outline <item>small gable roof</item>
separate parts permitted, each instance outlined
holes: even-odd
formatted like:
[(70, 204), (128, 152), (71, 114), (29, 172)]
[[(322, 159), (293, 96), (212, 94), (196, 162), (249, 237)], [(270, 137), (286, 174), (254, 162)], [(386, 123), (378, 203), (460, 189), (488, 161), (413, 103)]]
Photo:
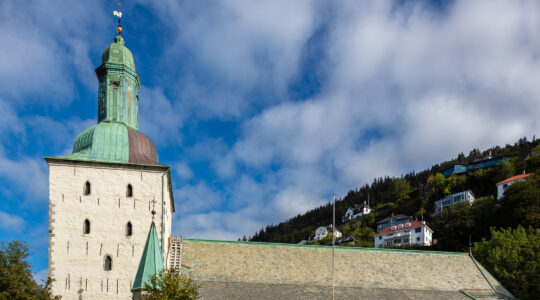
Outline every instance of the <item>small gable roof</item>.
[(502, 181), (497, 183), (496, 185), (498, 185), (513, 181), (524, 178), (528, 177), (532, 175), (533, 175), (533, 173), (530, 173), (526, 174), (522, 174), (511, 177), (506, 179)]
[(164, 268), (163, 257), (156, 230), (153, 220), (150, 229), (142, 255), (132, 288), (132, 290), (139, 290), (143, 288), (147, 283), (149, 286), (151, 276), (155, 274), (159, 274)]

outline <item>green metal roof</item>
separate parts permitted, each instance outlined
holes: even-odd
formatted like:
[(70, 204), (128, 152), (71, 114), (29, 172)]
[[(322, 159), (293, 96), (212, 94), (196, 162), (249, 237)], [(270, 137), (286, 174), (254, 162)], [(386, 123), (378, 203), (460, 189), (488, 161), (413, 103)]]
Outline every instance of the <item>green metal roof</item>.
[(119, 35), (119, 36), (115, 37), (115, 42), (105, 49), (102, 55), (102, 64), (110, 63), (123, 65), (129, 68), (135, 72), (135, 66), (132, 53), (128, 48), (124, 46), (124, 42), (123, 38)]
[(135, 278), (132, 288), (132, 290), (139, 290), (143, 288), (145, 284), (150, 285), (150, 280), (151, 276), (155, 274), (159, 274), (164, 269), (164, 265), (162, 253), (154, 223), (152, 222), (144, 250), (142, 254), (138, 269)]
[(127, 127), (121, 123), (114, 123), (102, 122), (82, 132), (76, 137), (72, 154), (66, 156), (66, 158), (74, 159), (100, 161), (113, 162), (129, 162), (129, 143)]

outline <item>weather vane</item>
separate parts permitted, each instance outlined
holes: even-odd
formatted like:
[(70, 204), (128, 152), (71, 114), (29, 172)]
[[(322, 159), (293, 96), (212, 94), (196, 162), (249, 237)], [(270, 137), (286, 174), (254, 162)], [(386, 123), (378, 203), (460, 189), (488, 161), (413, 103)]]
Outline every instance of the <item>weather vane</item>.
[(121, 9), (121, 5), (122, 4), (118, 3), (118, 11), (115, 10), (113, 13), (113, 15), (118, 17), (118, 25), (116, 29), (117, 33), (120, 35), (121, 35), (123, 31), (121, 23), (122, 12), (120, 11)]

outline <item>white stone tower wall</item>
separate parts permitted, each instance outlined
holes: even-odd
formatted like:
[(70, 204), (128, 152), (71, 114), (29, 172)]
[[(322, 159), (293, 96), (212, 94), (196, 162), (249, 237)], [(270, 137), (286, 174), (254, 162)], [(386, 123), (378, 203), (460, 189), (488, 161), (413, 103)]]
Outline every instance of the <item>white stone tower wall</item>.
[[(161, 240), (162, 190), (164, 202), (164, 250), (168, 249), (168, 238), (171, 234), (172, 207), (168, 184), (167, 167), (146, 167), (140, 166), (82, 162), (49, 161), (50, 170), (49, 177), (49, 276), (55, 280), (52, 290), (55, 295), (60, 295), (64, 299), (131, 299), (131, 285), (135, 276), (151, 223), (152, 200), (155, 200), (155, 209), (157, 213), (155, 218), (156, 228)], [(112, 257), (112, 271), (104, 271), (105, 254)], [(90, 234), (83, 234), (84, 219), (90, 220)], [(83, 195), (86, 180), (91, 184), (91, 195)], [(126, 236), (126, 222), (131, 222), (133, 230), (132, 236)], [(133, 197), (126, 197), (126, 191), (128, 183), (133, 186)]]

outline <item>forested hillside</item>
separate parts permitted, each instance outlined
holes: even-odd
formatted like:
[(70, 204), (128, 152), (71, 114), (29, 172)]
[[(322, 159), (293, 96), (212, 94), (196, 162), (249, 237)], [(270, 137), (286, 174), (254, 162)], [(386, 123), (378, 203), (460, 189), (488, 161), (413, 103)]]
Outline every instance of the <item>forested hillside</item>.
[[(491, 148), (484, 151), (474, 149), (467, 156), (461, 153), (454, 159), (441, 163), (419, 173), (410, 173), (398, 178), (375, 178), (372, 184), (363, 186), (351, 191), (343, 198), (336, 202), (336, 216), (337, 226), (344, 236), (350, 236), (355, 239), (354, 244), (346, 246), (373, 247), (376, 227), (376, 222), (394, 214), (402, 214), (411, 215), (419, 219), (423, 217), (434, 232), (432, 247), (420, 247), (424, 250), (456, 251), (465, 252), (469, 247), (469, 235), (473, 243), (472, 252), (475, 258), (519, 299), (536, 299), (540, 292), (540, 212), (540, 142), (523, 138), (513, 145)], [(325, 226), (332, 223), (332, 205), (329, 203), (276, 225), (268, 225), (249, 239), (253, 241), (295, 243), (306, 239), (320, 226)], [(494, 157), (507, 157), (506, 161), (492, 167), (477, 169), (458, 175), (454, 174), (446, 178), (441, 173), (456, 164), (473, 163), (490, 155)], [(477, 199), (471, 204), (464, 202), (447, 207), (434, 217), (434, 202), (448, 195), (459, 192), (470, 189)], [(366, 201), (369, 195), (372, 212), (358, 221), (354, 220), (341, 225), (341, 218), (348, 208)], [(496, 183), (523, 172), (537, 174), (529, 177), (525, 181), (512, 184), (504, 191), (504, 197), (497, 199)], [(332, 237), (329, 233), (324, 239), (310, 243), (325, 245), (331, 243)]]
[[(507, 211), (499, 211), (495, 216), (496, 183), (523, 171), (530, 172), (539, 172), (540, 164), (540, 152), (532, 155), (539, 147), (539, 140), (529, 141), (524, 137), (513, 145), (498, 146), (482, 151), (474, 149), (467, 155), (461, 153), (454, 159), (432, 166), (431, 169), (416, 173), (412, 172), (404, 175), (400, 178), (375, 178), (370, 185), (365, 185), (350, 191), (345, 197), (336, 201), (336, 220), (338, 228), (346, 235), (351, 235), (358, 240), (357, 245), (368, 246), (373, 245), (373, 237), (376, 222), (393, 214), (407, 214), (419, 219), (423, 216), (435, 233), (437, 245), (433, 247), (439, 250), (464, 251), (468, 243), (468, 235), (472, 234), (473, 241), (480, 241), (482, 237), (487, 237), (491, 226), (499, 227), (503, 226), (532, 225), (538, 227), (540, 219), (537, 208), (530, 208), (528, 214), (517, 217), (506, 216)], [(248, 240), (254, 241), (296, 243), (309, 237), (317, 227), (332, 224), (332, 204), (328, 203), (276, 225), (270, 225), (262, 229)], [(452, 210), (433, 218), (434, 202), (447, 195), (469, 189), (473, 192), (477, 200), (471, 208), (458, 206)], [(480, 169), (461, 175), (454, 175), (446, 178), (440, 173), (458, 163), (472, 163), (490, 155), (494, 157), (507, 156), (508, 160), (494, 167)], [(343, 227), (340, 221), (347, 208), (368, 200), (368, 193), (373, 213), (362, 222), (353, 222)], [(450, 213), (459, 209), (466, 210), (459, 212), (461, 217), (468, 216), (475, 219), (459, 221), (464, 218), (456, 218)], [(513, 203), (500, 203), (499, 205), (513, 206)], [(536, 192), (534, 185), (529, 192)]]

